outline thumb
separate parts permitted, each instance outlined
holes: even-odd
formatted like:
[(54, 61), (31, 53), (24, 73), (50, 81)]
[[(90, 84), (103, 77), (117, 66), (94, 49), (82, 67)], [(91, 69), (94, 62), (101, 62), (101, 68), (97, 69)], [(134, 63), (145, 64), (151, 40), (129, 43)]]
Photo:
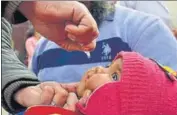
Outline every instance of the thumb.
[(78, 43), (70, 39), (66, 39), (64, 40), (59, 42), (58, 45), (62, 48), (68, 51), (81, 51), (82, 50), (82, 46)]
[(47, 105), (51, 104), (54, 96), (55, 91), (54, 90), (51, 86), (44, 86), (46, 87), (41, 87), (42, 91), (41, 96), (41, 104)]

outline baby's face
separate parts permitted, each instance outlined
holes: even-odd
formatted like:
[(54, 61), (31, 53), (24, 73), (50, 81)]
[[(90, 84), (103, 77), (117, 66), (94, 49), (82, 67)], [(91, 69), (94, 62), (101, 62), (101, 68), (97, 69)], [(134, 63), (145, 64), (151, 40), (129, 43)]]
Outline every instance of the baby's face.
[(121, 75), (122, 63), (123, 63), (121, 58), (116, 59), (118, 60), (114, 60), (110, 66), (106, 68), (99, 66), (100, 67), (95, 67), (87, 71), (83, 77), (81, 81), (79, 87), (78, 85), (77, 92), (79, 97), (84, 97), (88, 96), (98, 87), (106, 83), (110, 82), (117, 81), (119, 80)]

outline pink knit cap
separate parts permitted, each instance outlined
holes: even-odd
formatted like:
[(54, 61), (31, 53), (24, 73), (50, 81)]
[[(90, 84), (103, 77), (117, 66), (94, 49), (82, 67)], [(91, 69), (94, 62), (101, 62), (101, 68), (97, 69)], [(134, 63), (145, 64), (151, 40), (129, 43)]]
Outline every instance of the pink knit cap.
[(177, 115), (177, 80), (170, 80), (162, 69), (154, 62), (144, 57), (137, 53), (133, 52), (120, 52), (115, 59), (122, 56), (123, 62), (123, 67), (120, 81), (108, 83), (100, 87), (94, 91), (87, 101), (86, 106), (82, 106), (82, 105), (78, 103), (77, 106), (80, 112), (85, 115)]

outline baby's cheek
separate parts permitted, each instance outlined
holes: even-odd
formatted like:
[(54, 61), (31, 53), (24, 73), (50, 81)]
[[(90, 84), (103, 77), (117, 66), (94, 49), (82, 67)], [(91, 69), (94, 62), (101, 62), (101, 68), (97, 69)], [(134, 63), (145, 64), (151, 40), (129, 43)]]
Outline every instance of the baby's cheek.
[(86, 88), (93, 91), (94, 90), (98, 87), (104, 84), (112, 81), (109, 76), (108, 74), (96, 74), (94, 75), (87, 80), (86, 84)]

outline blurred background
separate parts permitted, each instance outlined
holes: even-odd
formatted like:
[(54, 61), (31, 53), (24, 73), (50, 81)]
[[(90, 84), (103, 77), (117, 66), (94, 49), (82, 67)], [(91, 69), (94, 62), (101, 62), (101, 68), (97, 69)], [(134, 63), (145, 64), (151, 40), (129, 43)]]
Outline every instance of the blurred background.
[[(26, 56), (25, 44), (26, 38), (27, 40), (25, 33), (26, 35), (26, 32), (28, 29), (30, 25), (30, 23), (28, 22), (26, 22), (21, 24), (15, 25), (13, 25), (13, 36), (12, 36), (14, 41), (13, 43), (14, 49), (17, 55), (22, 62), (25, 60)], [(177, 1), (162, 1), (169, 10), (169, 11), (171, 18), (171, 24), (172, 28), (176, 28), (177, 30)], [(8, 114), (3, 108), (2, 111), (2, 115), (8, 115)], [(118, 5), (119, 5), (119, 3), (115, 4)]]
[(171, 16), (172, 24), (174, 28), (177, 28), (177, 1), (163, 1), (164, 3), (168, 8)]
[[(171, 23), (173, 28), (177, 28), (177, 1), (176, 0), (174, 1), (159, 1), (161, 2), (168, 8), (171, 18)], [(119, 5), (119, 3), (118, 1), (116, 5)], [(150, 7), (150, 6), (149, 5), (149, 7)]]

